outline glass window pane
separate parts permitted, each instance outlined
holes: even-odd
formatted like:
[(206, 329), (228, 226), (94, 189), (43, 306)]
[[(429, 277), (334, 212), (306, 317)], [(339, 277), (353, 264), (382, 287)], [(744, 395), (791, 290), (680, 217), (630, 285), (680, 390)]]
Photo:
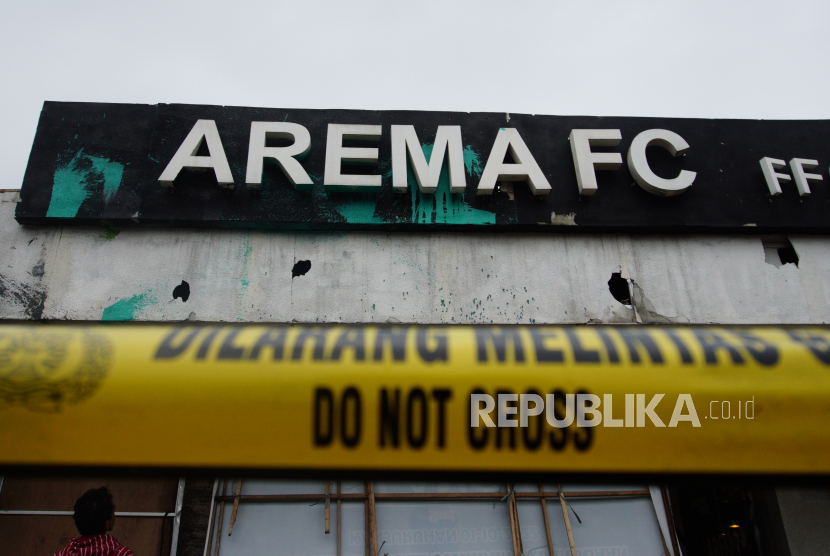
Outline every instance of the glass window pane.
[[(576, 547), (579, 554), (590, 555), (594, 554), (660, 556), (663, 552), (662, 539), (651, 498), (605, 498), (593, 500), (569, 500), (568, 513)], [(567, 537), (560, 503), (548, 502), (548, 512), (556, 554), (569, 554)], [(574, 514), (574, 510), (580, 516), (581, 524)]]
[[(342, 522), (343, 534), (342, 532), (341, 550), (342, 556), (365, 556), (366, 552), (365, 537), (365, 504), (362, 502), (354, 502), (346, 503), (341, 503), (343, 513)], [(334, 523), (331, 528), (333, 533), (336, 531)], [(332, 512), (333, 517), (336, 514)]]
[[(289, 494), (320, 494), (321, 499), (325, 493), (325, 481), (303, 481), (243, 479), (241, 494), (246, 495)], [(236, 483), (236, 479), (229, 479), (226, 493), (231, 495), (235, 493)], [(336, 489), (336, 483), (332, 488), (333, 493)]]
[[(365, 483), (361, 481), (341, 481), (341, 493), (348, 494), (361, 494), (365, 493)], [(335, 489), (336, 491), (336, 484)]]
[[(225, 505), (220, 546), (220, 556), (257, 556), (265, 553), (271, 556), (315, 556), (336, 554), (337, 528), (337, 517), (336, 502), (331, 502), (330, 525), (330, 534), (325, 534), (325, 504), (321, 503), (312, 506), (304, 502), (276, 503), (244, 502), (239, 505), (237, 518), (232, 536), (228, 536), (232, 506), (229, 502)], [(344, 556), (361, 556), (365, 555), (364, 503), (342, 503), (343, 514), (342, 525), (343, 529), (341, 550)]]
[[(531, 502), (518, 502), (517, 507), (519, 518), (520, 529), (524, 554), (528, 556), (548, 556), (547, 540), (541, 503), (538, 499)], [(549, 500), (548, 503), (555, 502), (559, 505), (558, 501), (553, 500)]]
[[(516, 492), (539, 492), (539, 484), (532, 484), (528, 483), (526, 484), (515, 484), (514, 488)], [(555, 490), (555, 486), (553, 487), (545, 486), (546, 490)]]
[(394, 502), (378, 503), (376, 509), (378, 532), (378, 547), (385, 543), (379, 553), (391, 556), (408, 554), (441, 555), (452, 552), (459, 553), (512, 555), (512, 541), (507, 502), (455, 502), (441, 501), (436, 502)]

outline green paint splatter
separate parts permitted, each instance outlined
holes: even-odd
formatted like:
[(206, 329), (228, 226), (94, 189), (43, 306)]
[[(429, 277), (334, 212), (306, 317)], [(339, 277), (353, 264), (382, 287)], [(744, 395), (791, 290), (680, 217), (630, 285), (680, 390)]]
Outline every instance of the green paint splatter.
[[(360, 224), (367, 223), (375, 223), (380, 224), (387, 223), (383, 219), (375, 216), (374, 214), (378, 200), (378, 194), (353, 193), (347, 198), (338, 199), (334, 200), (337, 212), (348, 222)], [(322, 188), (322, 176), (310, 175), (313, 182), (317, 185), (324, 196), (328, 197), (328, 194)], [(391, 169), (385, 176), (387, 177), (391, 176)]]
[(89, 196), (91, 186), (102, 182), (104, 199), (106, 203), (119, 189), (123, 177), (124, 165), (107, 159), (84, 154), (82, 148), (68, 163), (57, 168), (53, 176), (53, 183), (52, 194), (47, 212), (47, 217), (67, 218), (74, 218), (83, 203)]
[(109, 202), (111, 198), (118, 190), (121, 184), (124, 169), (124, 165), (104, 158), (91, 156), (86, 156), (92, 163), (93, 170), (103, 175), (104, 183), (103, 194), (104, 192), (105, 202)]
[(476, 177), (480, 177), (483, 171), (483, 166), (482, 166), (479, 154), (474, 150), (471, 145), (467, 145), (463, 152), (464, 163), (466, 168), (467, 173)]
[(120, 233), (119, 229), (109, 228), (104, 230), (99, 233), (99, 238), (104, 239), (109, 241), (113, 239)]
[(147, 293), (135, 295), (127, 299), (120, 300), (104, 309), (101, 321), (133, 321), (137, 313), (155, 301), (155, 300), (148, 291)]
[(240, 278), (240, 288), (239, 295), (244, 295), (249, 285), (249, 276), (250, 256), (253, 250), (253, 246), (250, 243), (252, 239), (250, 235), (243, 240), (239, 253), (239, 258), (242, 259), (242, 275)]
[(57, 169), (54, 174), (52, 194), (49, 207), (47, 211), (47, 217), (56, 217), (73, 218), (77, 213), (82, 203), (89, 196), (85, 184), (85, 175), (74, 169), (79, 161), (82, 154), (82, 149), (67, 165)]
[(337, 211), (350, 223), (385, 223), (385, 220), (374, 215), (375, 210), (378, 199), (374, 196), (366, 195), (354, 196), (356, 197), (337, 202)]
[[(448, 167), (444, 164), (441, 171), (436, 192), (432, 194), (420, 192), (412, 169), (408, 167), (408, 181), (412, 198), (412, 222), (424, 224), (471, 224), (480, 225), (495, 224), (495, 213), (473, 208), (464, 202), (464, 194), (450, 194)], [(465, 150), (465, 166), (467, 165), (468, 149), (470, 153), (470, 164), (468, 168), (480, 168), (477, 154), (468, 146)], [(433, 147), (431, 143), (422, 146), (425, 157), (429, 163)]]
[[(427, 224), (476, 224), (480, 225), (495, 224), (495, 214), (490, 212), (474, 208), (465, 203), (463, 194), (451, 194), (449, 190), (449, 178), (447, 165), (443, 163), (436, 194), (423, 194), (419, 191), (416, 180), (411, 168), (407, 164), (407, 173), (413, 207), (411, 217), (411, 222)], [(336, 210), (348, 223), (367, 224), (382, 224), (387, 222), (382, 218), (374, 216), (378, 199), (377, 194), (365, 194), (355, 193), (346, 198), (336, 200)], [(469, 144), (463, 151), (464, 162), (467, 173), (472, 176), (480, 177), (483, 170), (480, 156)], [(433, 144), (421, 146), (426, 158), (429, 162)], [(392, 176), (392, 169), (382, 174), (384, 180), (390, 180)], [(310, 176), (317, 185), (323, 180), (318, 176)], [(381, 171), (385, 170), (389, 162), (378, 164)]]

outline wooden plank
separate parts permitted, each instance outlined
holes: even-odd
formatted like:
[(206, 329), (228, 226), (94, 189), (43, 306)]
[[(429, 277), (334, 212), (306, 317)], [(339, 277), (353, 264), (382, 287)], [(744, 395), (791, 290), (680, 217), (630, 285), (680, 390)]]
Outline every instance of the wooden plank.
[[(218, 519), (218, 524), (216, 536), (216, 542), (214, 556), (218, 556), (221, 541), (221, 537), (223, 526), (223, 517), (225, 505), (224, 499), (221, 503)], [(228, 479), (224, 479), (222, 490), (223, 495), (225, 494), (228, 482)]]
[[(366, 556), (370, 556), (371, 547), (370, 548), (370, 544), (371, 533), (369, 523), (369, 506), (368, 487), (369, 483), (365, 482), (364, 516), (365, 546), (365, 552)], [(378, 556), (376, 555), (371, 555), (372, 556)]]
[(242, 484), (242, 480), (241, 478), (237, 480), (237, 484), (231, 517), (228, 536), (231, 536), (233, 531), (235, 522), (237, 518), (237, 514), (239, 505), (239, 496), (241, 492)]
[(561, 485), (558, 485), (558, 495), (563, 513), (563, 514), (571, 556), (577, 556), (571, 526), (564, 495)]
[(331, 485), (330, 481), (326, 481), (325, 486), (325, 534), (330, 534), (330, 492)]
[(555, 556), (549, 519), (547, 511), (545, 494), (543, 485), (539, 483), (539, 492), (541, 495), (540, 499), (543, 515), (545, 529), (549, 556)]
[(337, 514), (337, 541), (336, 556), (341, 556), (342, 548), (342, 512), (341, 501), (338, 496), (341, 494), (341, 482), (337, 480), (337, 493), (338, 497), (336, 502)]
[[(489, 493), (376, 493), (374, 498), (386, 500), (433, 499), (458, 499), (462, 500), (479, 499), (499, 499), (504, 497), (504, 493), (493, 492)], [(625, 491), (585, 491), (563, 492), (564, 498), (592, 498), (615, 497), (645, 497), (650, 495), (649, 490), (627, 490)], [(534, 499), (544, 497), (540, 492), (514, 492), (515, 498), (525, 498)]]
[[(388, 501), (399, 500), (436, 499), (457, 500), (462, 501), (478, 499), (486, 500), (504, 498), (504, 493), (479, 493), (374, 493), (374, 499)], [(313, 501), (319, 500), (319, 494), (272, 494), (265, 495), (217, 496), (218, 501), (231, 501), (238, 500), (248, 502)], [(627, 490), (625, 491), (576, 491), (563, 493), (564, 498), (594, 498), (617, 497), (645, 497), (650, 496), (649, 490)], [(331, 493), (331, 500), (366, 500), (368, 496), (364, 493), (339, 494)], [(517, 492), (513, 494), (518, 498), (534, 499), (544, 497), (540, 492)], [(548, 496), (553, 496), (549, 492)]]
[(377, 528), (376, 523), (376, 516), (375, 497), (373, 483), (374, 482), (370, 481), (367, 484), (368, 503), (369, 515), (369, 524), (371, 547), (371, 556), (378, 556)]
[(516, 503), (515, 493), (513, 490), (513, 485), (507, 483), (507, 488), (509, 493), (508, 506), (511, 528), (514, 555), (519, 555), (523, 554), (523, 547), (521, 537), (521, 533)]

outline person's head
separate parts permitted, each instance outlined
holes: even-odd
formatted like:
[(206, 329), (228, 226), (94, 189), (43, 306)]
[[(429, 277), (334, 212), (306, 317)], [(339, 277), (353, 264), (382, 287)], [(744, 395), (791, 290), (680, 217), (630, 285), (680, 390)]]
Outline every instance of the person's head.
[(75, 502), (73, 519), (78, 530), (82, 536), (87, 536), (99, 534), (112, 530), (114, 523), (114, 517), (115, 506), (112, 499), (112, 495), (106, 487), (90, 489)]

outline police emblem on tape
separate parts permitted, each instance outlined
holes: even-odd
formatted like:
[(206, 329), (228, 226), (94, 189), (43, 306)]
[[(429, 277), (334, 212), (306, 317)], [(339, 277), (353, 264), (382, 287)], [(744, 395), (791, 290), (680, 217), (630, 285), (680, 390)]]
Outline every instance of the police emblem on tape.
[(23, 327), (15, 329), (8, 329), (0, 333), (0, 409), (4, 406), (22, 406), (35, 411), (52, 412), (61, 411), (65, 405), (78, 403), (92, 395), (100, 386), (110, 369), (113, 351), (111, 341), (104, 336), (84, 330), (70, 331), (63, 329), (55, 332), (33, 327)]

